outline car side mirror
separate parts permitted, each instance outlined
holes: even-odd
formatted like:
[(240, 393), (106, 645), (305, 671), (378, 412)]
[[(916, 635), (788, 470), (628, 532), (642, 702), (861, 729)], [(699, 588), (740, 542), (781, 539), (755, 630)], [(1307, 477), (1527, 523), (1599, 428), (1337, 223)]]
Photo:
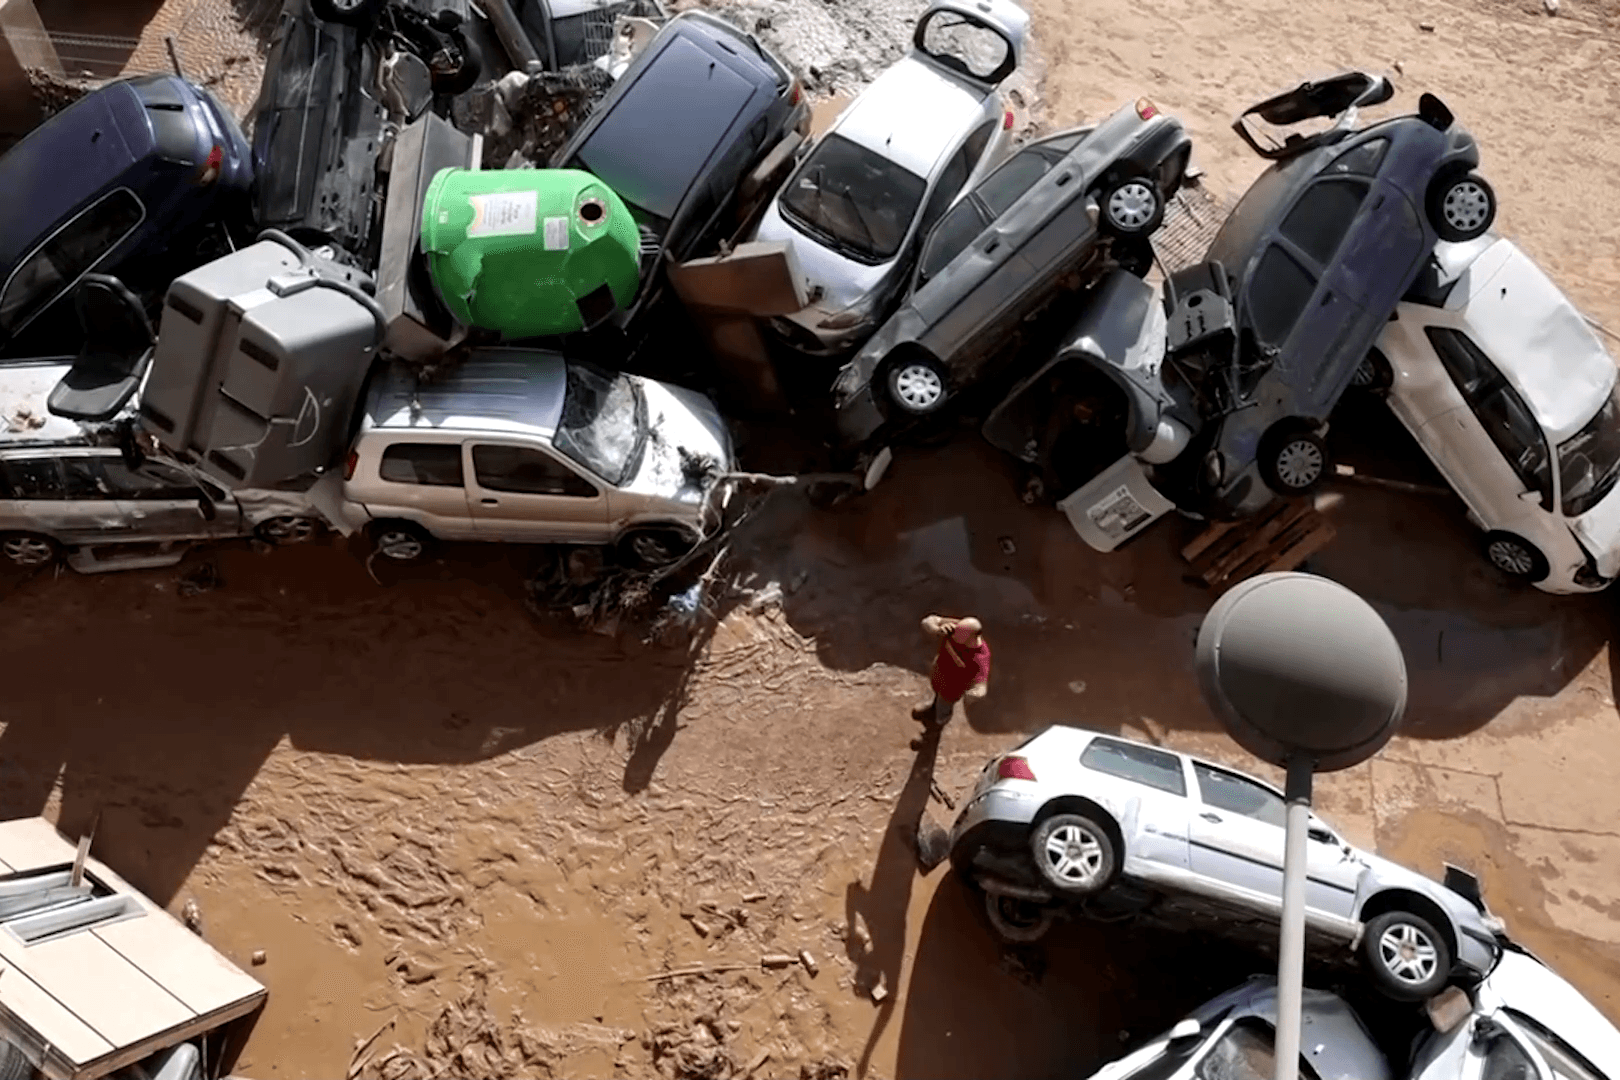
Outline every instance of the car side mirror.
[(1537, 505), (1541, 505), (1543, 500), (1541, 494), (1536, 491), (1528, 490), (1520, 493), (1519, 497), (1523, 501)]
[(1168, 1041), (1171, 1046), (1183, 1045), (1189, 1041), (1199, 1038), (1202, 1032), (1201, 1025), (1197, 1019), (1187, 1018), (1178, 1022), (1170, 1031)]
[(1332, 832), (1321, 826), (1311, 826), (1308, 831), (1308, 835), (1311, 840), (1330, 845), (1337, 845), (1338, 841)]

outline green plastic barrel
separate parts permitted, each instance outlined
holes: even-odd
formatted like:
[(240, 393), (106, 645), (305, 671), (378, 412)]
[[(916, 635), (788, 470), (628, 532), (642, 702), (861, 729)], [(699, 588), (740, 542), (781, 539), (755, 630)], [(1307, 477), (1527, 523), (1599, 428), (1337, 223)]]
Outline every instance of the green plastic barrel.
[[(586, 325), (578, 300), (587, 296), (586, 309), (598, 313), (626, 306), (634, 297), (639, 277), (639, 230), (620, 196), (594, 176), (579, 170), (529, 169), (482, 171), (449, 168), (438, 171), (425, 194), (420, 238), (435, 289), (453, 316), (464, 324), (496, 331), (509, 339), (576, 332)], [(607, 307), (603, 287), (611, 291), (612, 307)]]

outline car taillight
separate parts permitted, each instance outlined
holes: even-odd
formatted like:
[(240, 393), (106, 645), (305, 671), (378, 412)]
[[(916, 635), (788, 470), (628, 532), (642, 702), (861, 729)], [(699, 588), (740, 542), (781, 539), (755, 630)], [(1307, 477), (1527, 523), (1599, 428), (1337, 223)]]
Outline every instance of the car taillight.
[(213, 183), (219, 175), (223, 160), (223, 150), (221, 146), (215, 144), (208, 154), (197, 178), (197, 183), (204, 185)]
[(344, 471), (344, 477), (345, 481), (352, 479), (357, 467), (358, 461), (358, 455), (357, 451), (351, 450), (347, 456)]
[(1007, 756), (1000, 760), (997, 767), (997, 774), (999, 779), (1017, 779), (1035, 782), (1036, 778), (1026, 758), (1016, 756)]
[(1140, 118), (1145, 121), (1150, 119), (1159, 113), (1155, 105), (1145, 98), (1137, 100), (1136, 109)]
[(790, 90), (789, 101), (790, 105), (795, 106), (799, 104), (803, 96), (802, 87), (798, 79), (794, 79)]
[(1010, 110), (1004, 110), (1003, 130), (1011, 130), (1014, 123), (1014, 113)]

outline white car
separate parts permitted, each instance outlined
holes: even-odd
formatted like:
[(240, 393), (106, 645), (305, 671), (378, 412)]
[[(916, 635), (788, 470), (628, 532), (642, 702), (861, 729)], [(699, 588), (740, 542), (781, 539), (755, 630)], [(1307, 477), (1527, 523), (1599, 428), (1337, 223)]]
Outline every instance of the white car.
[(811, 303), (799, 312), (773, 319), (768, 325), (794, 348), (810, 355), (833, 355), (854, 346), (888, 316), (905, 282), (921, 240), (963, 190), (1008, 155), (1012, 120), (996, 88), (1018, 65), (1028, 29), (1029, 14), (1011, 0), (934, 0), (918, 21), (912, 50), (869, 85), (841, 112), (768, 207), (753, 239), (791, 244)]
[[(1209, 916), (1228, 928), (1247, 921), (1274, 927), (1281, 916), (1285, 805), (1282, 793), (1252, 777), (1159, 747), (1057, 724), (988, 763), (952, 830), (950, 858), (958, 873), (986, 892), (988, 910), (999, 931), (1008, 923), (1004, 896), (1050, 911), (1071, 903), (1100, 916), (1166, 905)], [(1377, 989), (1395, 999), (1422, 1000), (1452, 981), (1483, 976), (1498, 960), (1502, 923), (1486, 911), (1476, 879), (1450, 867), (1445, 885), (1350, 845), (1313, 814), (1308, 840), (1307, 933), (1317, 942), (1357, 953)]]
[(1620, 395), (1615, 362), (1579, 312), (1534, 262), (1510, 241), (1489, 235), (1464, 244), (1438, 243), (1430, 269), (1399, 307), (1356, 379), (1364, 387), (1387, 390), (1387, 402), (1467, 506), (1470, 520), (1485, 532), (1485, 555), (1501, 570), (1555, 594), (1604, 589), (1620, 571)]

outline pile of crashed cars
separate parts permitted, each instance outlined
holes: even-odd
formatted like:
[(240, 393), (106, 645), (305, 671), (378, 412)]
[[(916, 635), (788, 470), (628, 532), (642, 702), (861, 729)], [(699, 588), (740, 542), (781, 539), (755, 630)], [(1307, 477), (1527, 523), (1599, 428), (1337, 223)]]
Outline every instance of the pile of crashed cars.
[(1472, 136), (1428, 93), (1413, 114), (1358, 127), (1358, 112), (1393, 96), (1389, 80), (1355, 72), (1305, 84), (1247, 110), (1234, 128), (1271, 165), (1230, 213), (1201, 261), (1153, 283), (1156, 232), (1192, 172), (1183, 125), (1143, 98), (1098, 121), (1016, 145), (1000, 86), (1018, 66), (1029, 16), (1010, 0), (933, 0), (917, 22), (912, 47), (812, 139), (802, 83), (749, 32), (704, 11), (667, 18), (653, 1), (286, 0), (247, 137), (220, 103), (176, 73), (106, 85), (54, 117), (0, 160), (0, 173), (55, 213), (10, 223), (0, 251), (0, 396), (3, 553), (25, 565), (67, 556), (80, 569), (174, 561), (189, 540), (250, 534), (285, 543), (331, 527), (403, 562), (445, 539), (607, 545), (634, 566), (668, 565), (720, 529), (736, 466), (730, 426), (717, 406), (800, 385), (825, 416), (832, 461), (868, 489), (884, 477), (896, 447), (970, 418), (1029, 470), (1028, 497), (1052, 496), (1091, 547), (1110, 551), (1174, 508), (1191, 517), (1238, 518), (1309, 491), (1333, 470), (1323, 435), (1349, 389), (1382, 393), (1467, 505), (1495, 566), (1554, 592), (1598, 590), (1620, 572), (1620, 435), (1614, 362), (1577, 310), (1518, 248), (1490, 232), (1496, 205)]

